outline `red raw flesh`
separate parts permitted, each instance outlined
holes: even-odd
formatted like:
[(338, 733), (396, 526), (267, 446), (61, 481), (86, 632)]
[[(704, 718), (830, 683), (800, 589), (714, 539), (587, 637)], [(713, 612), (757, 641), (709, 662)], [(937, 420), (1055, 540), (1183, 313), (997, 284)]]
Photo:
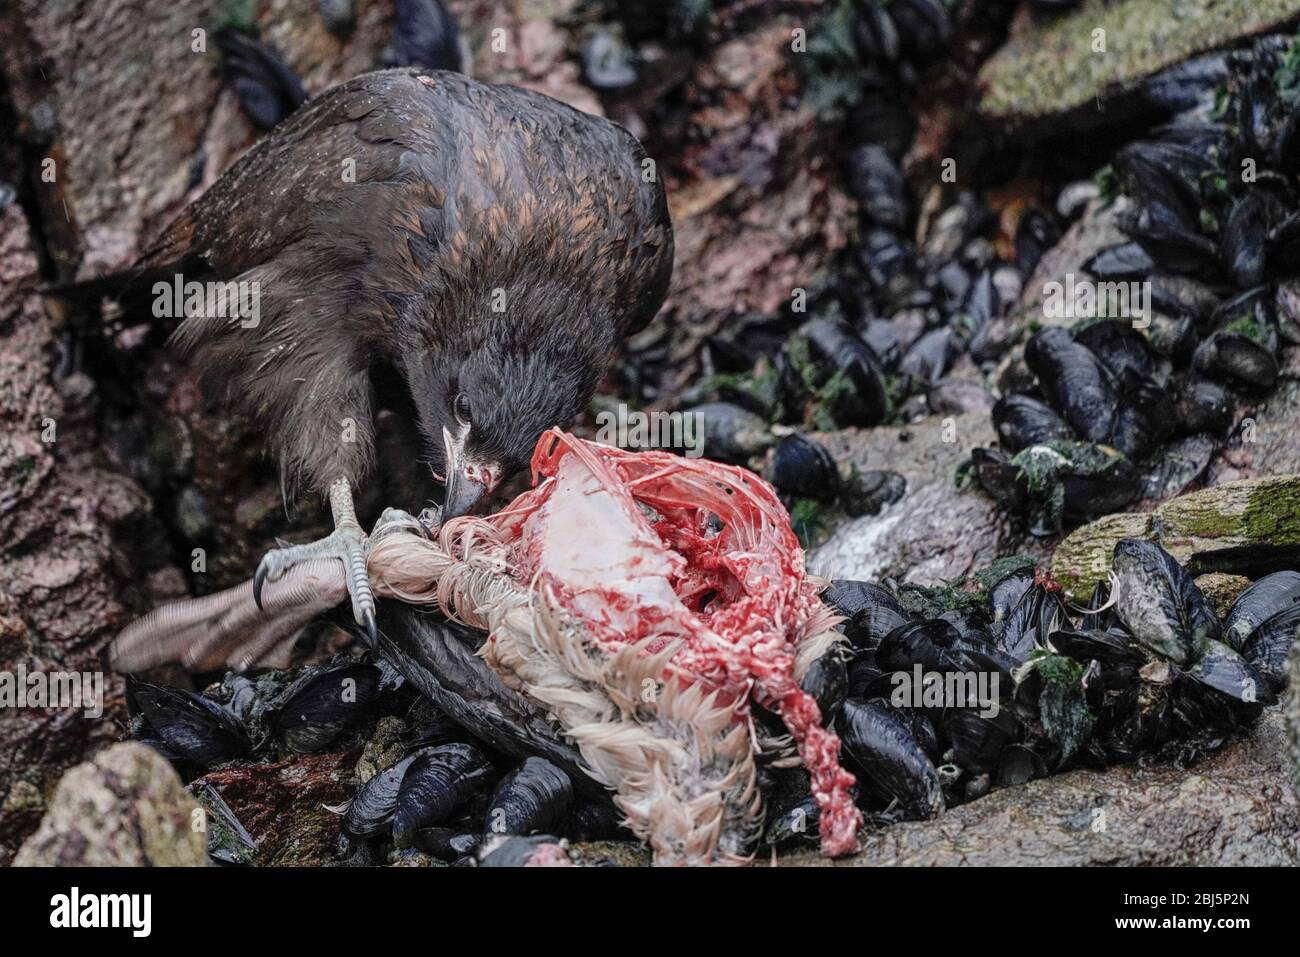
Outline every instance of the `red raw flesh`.
[[(553, 429), (539, 440), (532, 463), (536, 486), (491, 519), (511, 543), (514, 572), (521, 583), (547, 582), (567, 610), (586, 622), (591, 640), (609, 651), (648, 639), (652, 651), (669, 641), (682, 641), (668, 668), (683, 683), (701, 682), (720, 692), (720, 700), (737, 703), (738, 720), (747, 720), (750, 699), (780, 714), (794, 740), (820, 809), (822, 852), (834, 857), (856, 850), (861, 816), (848, 791), (855, 779), (839, 765), (839, 739), (824, 727), (817, 703), (793, 679), (797, 644), (810, 622), (825, 619), (816, 582), (805, 575), (803, 555), (787, 514), (770, 485), (745, 469), (658, 452), (632, 452), (587, 442)], [(706, 533), (710, 514), (722, 519), (722, 530), (711, 538)], [(652, 523), (637, 502), (650, 506), (660, 518)]]

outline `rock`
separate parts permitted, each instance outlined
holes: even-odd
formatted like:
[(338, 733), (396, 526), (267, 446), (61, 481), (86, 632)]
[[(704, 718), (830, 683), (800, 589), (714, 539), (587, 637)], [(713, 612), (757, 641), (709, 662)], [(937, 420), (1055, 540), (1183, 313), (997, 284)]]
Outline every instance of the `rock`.
[(1195, 584), (1210, 602), (1216, 614), (1222, 619), (1226, 617), (1228, 611), (1235, 600), (1251, 583), (1250, 579), (1244, 576), (1219, 573), (1215, 572), (1202, 575), (1195, 579)]
[[(1035, 136), (1068, 129), (1072, 135), (1116, 120), (1114, 106), (1122, 109), (1149, 77), (1194, 55), (1231, 45), (1247, 37), (1285, 25), (1300, 14), (1300, 0), (1253, 0), (1249, 3), (1225, 3), (1215, 0), (1089, 0), (1064, 17), (1024, 20), (1004, 47), (984, 63), (979, 75), (981, 115), (997, 124), (1019, 128), (1031, 125)], [(1106, 53), (1094, 52), (1095, 30), (1105, 30)]]
[(216, 791), (255, 840), (257, 847), (255, 863), (262, 865), (300, 866), (333, 863), (340, 830), (340, 817), (328, 808), (346, 804), (354, 794), (353, 770), (359, 751), (352, 749), (334, 753), (302, 754), (267, 764), (234, 764), (211, 772), (196, 781), (194, 786), (210, 786)]
[(1300, 475), (1282, 475), (1231, 482), (1171, 499), (1150, 513), (1122, 513), (1103, 517), (1072, 532), (1058, 545), (1052, 558), (1052, 574), (1075, 598), (1084, 598), (1109, 572), (1115, 543), (1124, 537), (1145, 538), (1157, 541), (1195, 576), (1214, 571), (1238, 574), (1252, 578), (1292, 563), (1300, 554)]
[(193, 827), (198, 806), (169, 764), (152, 749), (140, 743), (118, 743), (98, 753), (93, 759), (68, 771), (60, 782), (37, 831), (24, 843), (13, 863), (17, 866), (204, 866), (207, 862), (205, 833)]
[[(789, 308), (795, 290), (806, 289), (835, 266), (839, 254), (848, 247), (856, 216), (854, 203), (845, 190), (839, 162), (810, 107), (788, 108), (791, 64), (782, 51), (789, 46), (789, 23), (768, 22), (718, 45), (692, 65), (688, 82), (682, 87), (690, 132), (678, 153), (654, 157), (661, 175), (670, 176), (669, 203), (675, 231), (675, 267), (668, 299), (656, 319), (628, 343), (628, 351), (640, 367), (663, 363), (660, 395), (678, 396), (699, 379), (703, 343), (711, 336), (737, 327), (740, 318), (750, 314), (771, 315)], [(735, 243), (737, 222), (744, 224), (745, 243)]]
[(818, 436), (838, 461), (850, 463), (862, 472), (883, 466), (903, 476), (907, 488), (901, 499), (884, 507), (878, 514), (848, 521), (833, 532), (827, 541), (809, 555), (808, 565), (814, 573), (828, 577), (872, 580), (884, 577), (926, 585), (957, 580), (1001, 556), (1041, 548), (1018, 533), (990, 499), (976, 491), (957, 489), (955, 472), (974, 447), (994, 442), (989, 415), (979, 411), (957, 416), (927, 418), (903, 428), (891, 427), (846, 431)]
[(1294, 642), (1288, 660), (1288, 684), (1283, 698), (1282, 707), (1287, 729), (1291, 776), (1293, 788), (1298, 798), (1300, 798), (1300, 642)]
[[(1288, 756), (1282, 717), (1277, 708), (1270, 708), (1249, 738), (1234, 743), (1190, 769), (1170, 765), (1113, 767), (1104, 771), (1076, 771), (998, 790), (929, 821), (901, 823), (865, 835), (860, 853), (836, 863), (842, 866), (914, 865), (1085, 866), (1295, 866), (1300, 863), (1300, 805), (1288, 784)], [(780, 866), (827, 864), (815, 851), (801, 850), (779, 858)]]
[(1073, 274), (1076, 281), (1092, 278), (1083, 265), (1103, 249), (1127, 241), (1127, 237), (1118, 229), (1117, 216), (1126, 201), (1122, 199), (1112, 202), (1096, 199), (1088, 203), (1083, 215), (1067, 229), (1060, 241), (1043, 254), (1033, 272), (1025, 282), (1015, 315), (1022, 326), (1033, 321), (1045, 326), (1071, 326), (1078, 320), (1046, 315), (1043, 307), (1045, 286), (1052, 282), (1065, 283), (1067, 275)]
[[(22, 664), (29, 670), (99, 671), (108, 641), (128, 616), (122, 602), (131, 589), (127, 552), (114, 533), (127, 526), (140, 535), (151, 529), (144, 491), (104, 462), (93, 419), (68, 405), (54, 385), (58, 320), (36, 291), (41, 279), (33, 232), (19, 203), (0, 207), (0, 667), (11, 670)], [(11, 807), (22, 793), (49, 794), (60, 774), (118, 736), (116, 724), (125, 717), (119, 678), (105, 682), (105, 710), (100, 720), (61, 720), (39, 709), (15, 709), (0, 720), (0, 792), (10, 812), (0, 816), (0, 864), (8, 861), (40, 818), (40, 807), (24, 800)]]

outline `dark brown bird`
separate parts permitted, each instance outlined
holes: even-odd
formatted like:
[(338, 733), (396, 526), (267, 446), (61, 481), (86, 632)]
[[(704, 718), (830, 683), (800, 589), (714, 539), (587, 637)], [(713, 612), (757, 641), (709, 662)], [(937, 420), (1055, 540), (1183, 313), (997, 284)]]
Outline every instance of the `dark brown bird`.
[(623, 337), (645, 326), (666, 297), (674, 242), (663, 189), (638, 141), (618, 125), (525, 89), (480, 84), (456, 73), (389, 70), (360, 76), (310, 101), (253, 148), (172, 223), (139, 264), (140, 275), (242, 282), (259, 291), (259, 318), (189, 315), (173, 339), (233, 406), (264, 429), (289, 493), (302, 488), (329, 496), (337, 530), (321, 542), (277, 549), (262, 559), (254, 590), (302, 560), (331, 556), (345, 561), (355, 618), (373, 633), (374, 613), (352, 493), (371, 471), (375, 453), (373, 414), (377, 376), (399, 379), (436, 476), (445, 478), (444, 518), (470, 510), (507, 475), (525, 466), (541, 431), (569, 420), (588, 403)]

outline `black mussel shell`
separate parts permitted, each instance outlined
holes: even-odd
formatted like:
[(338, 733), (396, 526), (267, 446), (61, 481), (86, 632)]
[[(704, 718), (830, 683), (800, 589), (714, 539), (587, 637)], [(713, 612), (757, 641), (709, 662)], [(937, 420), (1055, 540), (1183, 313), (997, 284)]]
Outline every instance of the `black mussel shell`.
[(1221, 440), (1206, 433), (1198, 433), (1173, 440), (1164, 446), (1142, 478), (1142, 498), (1163, 501), (1187, 491), (1203, 474), (1219, 451)]
[(1220, 304), (1220, 297), (1214, 288), (1195, 278), (1171, 275), (1149, 277), (1151, 292), (1151, 306), (1155, 312), (1177, 317), (1191, 317), (1198, 325), (1208, 321)]
[(1084, 663), (1094, 660), (1105, 663), (1126, 663), (1141, 665), (1147, 658), (1123, 628), (1094, 629), (1060, 630), (1052, 633), (1049, 640), (1052, 648), (1058, 653)]
[(1103, 320), (1090, 323), (1074, 332), (1074, 340), (1087, 348), (1098, 357), (1117, 380), (1130, 371), (1142, 376), (1152, 376), (1155, 372), (1155, 363), (1148, 341), (1130, 322), (1118, 320)]
[(819, 839), (819, 829), (820, 809), (814, 797), (808, 797), (792, 807), (774, 816), (767, 826), (764, 837), (765, 843), (773, 847), (782, 847), (799, 843), (816, 844)]
[(1093, 443), (1108, 443), (1114, 429), (1117, 402), (1112, 385), (1112, 377), (1104, 363), (1087, 348), (1074, 340), (1068, 331), (1060, 328), (1049, 328), (1038, 331), (1028, 342), (1025, 349), (1025, 359), (1051, 404), (1072, 428), (1078, 437)]
[(1086, 516), (1099, 515), (1119, 511), (1135, 499), (1140, 491), (1140, 475), (1126, 457), (1105, 446), (1085, 446), (1072, 454), (1070, 467), (1061, 473), (1061, 484), (1065, 490), (1065, 508), (1070, 514)]
[(1140, 243), (1154, 259), (1172, 271), (1187, 272), (1217, 265), (1217, 251), (1213, 242), (1200, 232), (1200, 183), (1216, 172), (1211, 151), (1221, 137), (1220, 128), (1184, 126), (1165, 128), (1166, 141), (1147, 140), (1129, 144), (1116, 154), (1112, 165), (1126, 193), (1135, 200), (1135, 207), (1120, 217), (1120, 228)]
[(1199, 658), (1211, 640), (1219, 640), (1221, 625), (1206, 599), (1187, 572), (1161, 547), (1153, 543), (1136, 539), (1122, 539), (1115, 547), (1113, 566), (1116, 616), (1138, 644), (1180, 666), (1186, 667)]
[(1300, 344), (1300, 281), (1291, 280), (1278, 284), (1274, 301), (1274, 312), (1278, 322), (1279, 333), (1282, 339), (1291, 345)]
[(854, 29), (854, 35), (859, 52), (865, 62), (872, 63), (878, 61), (893, 62), (898, 60), (901, 50), (901, 42), (897, 26), (884, 5), (865, 4), (860, 6)]
[(1008, 611), (995, 635), (995, 645), (999, 651), (1013, 661), (1019, 663), (1025, 661), (1036, 648), (1044, 648), (1052, 631), (1068, 620), (1066, 610), (1058, 594), (1043, 585), (1034, 583), (1033, 574), (1029, 574), (1031, 585), (1024, 590), (1016, 604)]
[(1246, 659), (1223, 642), (1211, 641), (1205, 651), (1193, 666), (1184, 672), (1186, 676), (1219, 692), (1237, 701), (1248, 704), (1271, 704), (1276, 700), (1273, 687)]
[(1108, 628), (1114, 621), (1114, 615), (1113, 606), (1109, 603), (1110, 593), (1109, 579), (1096, 583), (1080, 623), (1080, 630), (1087, 631)]
[(630, 837), (630, 833), (622, 829), (623, 813), (608, 799), (582, 801), (570, 812), (564, 823), (563, 831), (565, 836), (575, 841), (596, 841)]
[(1197, 370), (1226, 380), (1236, 387), (1249, 392), (1270, 391), (1276, 384), (1280, 372), (1277, 358), (1273, 350), (1253, 337), (1234, 331), (1220, 330), (1209, 337), (1197, 348), (1194, 359)]
[(197, 765), (204, 768), (247, 755), (252, 746), (243, 722), (227, 707), (203, 695), (179, 689), (155, 685), (135, 679), (128, 679), (128, 698), (133, 710), (142, 715), (148, 727), (163, 742), (168, 757)]
[(1177, 272), (1196, 273), (1215, 269), (1218, 263), (1217, 248), (1210, 239), (1201, 234), (1196, 220), (1187, 220), (1174, 207), (1157, 204), (1136, 207), (1121, 214), (1119, 218), (1120, 229), (1140, 243), (1146, 251), (1164, 267)]
[(847, 673), (848, 683), (846, 696), (863, 699), (886, 695), (893, 689), (890, 680), (893, 674), (884, 672), (875, 662), (873, 653), (869, 651), (858, 651), (849, 663)]
[(1242, 655), (1260, 674), (1273, 692), (1278, 692), (1284, 687), (1286, 680), (1285, 674), (1287, 656), (1296, 639), (1300, 623), (1300, 606), (1292, 604), (1281, 609), (1262, 621), (1243, 642)]
[(899, 230), (905, 229), (908, 218), (908, 207), (905, 184), (902, 173), (888, 152), (880, 146), (868, 142), (855, 148), (849, 158), (848, 182), (850, 190), (869, 221), (878, 225)]
[(1175, 401), (1175, 418), (1180, 431), (1186, 434), (1204, 432), (1216, 437), (1225, 435), (1234, 422), (1233, 403), (1225, 389), (1217, 383), (1198, 377), (1192, 377), (1185, 381), (1177, 390)]
[(369, 709), (380, 683), (381, 673), (379, 668), (365, 664), (352, 664), (303, 675), (285, 691), (274, 721), (273, 732), (285, 746), (294, 751), (307, 752), (317, 751), (329, 745), (347, 725)]
[(1042, 757), (1025, 745), (1010, 745), (1003, 750), (999, 758), (995, 776), (997, 787), (1005, 787), (1024, 784), (1047, 775), (1048, 769)]
[(952, 708), (945, 712), (945, 726), (951, 745), (953, 764), (974, 775), (989, 773), (996, 769), (1004, 750), (1019, 739), (1022, 730), (1020, 724), (1008, 708), (999, 708), (996, 714), (985, 715), (976, 707)]
[(1222, 53), (1212, 53), (1183, 61), (1160, 72), (1143, 83), (1142, 90), (1144, 97), (1154, 106), (1173, 114), (1182, 113), (1195, 107), (1208, 98), (1212, 98), (1219, 87), (1223, 86), (1229, 78), (1228, 57)]
[(910, 147), (916, 130), (916, 120), (901, 98), (883, 93), (868, 94), (850, 111), (848, 127), (856, 141), (875, 142), (883, 146), (897, 159), (901, 159)]
[(899, 473), (887, 470), (855, 471), (841, 481), (840, 492), (840, 505), (847, 514), (852, 517), (877, 514), (886, 506), (899, 500), (905, 495), (907, 487), (906, 479)]
[[(1140, 489), (1140, 475), (1125, 456), (1106, 446), (1090, 446), (1071, 442), (1067, 466), (1059, 474), (1064, 493), (1065, 512), (1085, 518), (1121, 510), (1138, 496)], [(1061, 448), (1059, 442), (1053, 447)]]
[(892, 231), (881, 228), (874, 228), (867, 231), (864, 241), (858, 246), (855, 252), (864, 274), (883, 300), (892, 305), (900, 305), (914, 285), (915, 259), (909, 247)]
[(1031, 567), (1017, 569), (1002, 577), (989, 588), (988, 603), (993, 622), (1000, 623), (1007, 619), (1036, 581), (1035, 570)]
[(343, 819), (343, 830), (352, 837), (363, 838), (384, 831), (393, 819), (403, 778), (417, 755), (409, 755), (388, 768), (375, 774), (358, 790), (349, 805)]
[(848, 645), (836, 644), (810, 665), (800, 684), (801, 689), (812, 696), (816, 701), (825, 723), (833, 720), (847, 694), (848, 682)]
[(1268, 575), (1255, 582), (1243, 591), (1233, 603), (1223, 621), (1223, 639), (1239, 652), (1244, 650), (1251, 634), (1265, 622), (1279, 615), (1291, 616), (1300, 605), (1300, 572), (1285, 570)]
[(798, 334), (807, 342), (810, 361), (815, 368), (813, 385), (819, 390), (814, 399), (825, 407), (837, 424), (844, 426), (867, 426), (879, 424), (889, 414), (889, 400), (886, 392), (880, 360), (868, 345), (843, 320), (815, 319), (802, 326)]
[(901, 625), (886, 635), (881, 641), (875, 652), (876, 663), (885, 670), (910, 672), (915, 664), (919, 664), (926, 670), (941, 670), (941, 665), (951, 663), (946, 653), (950, 649), (964, 646), (963, 639), (957, 628), (950, 622), (940, 619), (927, 619)]
[(1266, 202), (1261, 191), (1252, 191), (1238, 198), (1231, 207), (1224, 228), (1221, 242), (1225, 268), (1239, 288), (1251, 288), (1260, 284), (1264, 279), (1267, 252), (1266, 235), (1268, 230)]
[(1227, 380), (1234, 387), (1250, 392), (1267, 391), (1273, 387), (1279, 375), (1278, 353), (1279, 339), (1271, 293), (1268, 287), (1260, 287), (1248, 291), (1222, 304), (1212, 317), (1218, 329), (1198, 347), (1194, 356), (1196, 368), (1216, 378)]
[(941, 379), (956, 354), (956, 347), (951, 330), (944, 326), (925, 333), (904, 355), (899, 363), (899, 372), (914, 383), (921, 385), (932, 385)]
[(963, 317), (961, 323), (968, 335), (977, 335), (991, 322), (1000, 315), (1002, 310), (998, 291), (993, 281), (993, 273), (986, 269), (981, 272), (971, 285), (962, 302), (961, 312)]
[(1195, 318), (1188, 315), (1172, 316), (1154, 310), (1149, 316), (1143, 332), (1152, 350), (1156, 355), (1166, 358), (1179, 367), (1184, 366), (1191, 360), (1199, 340)]
[(1049, 215), (1038, 209), (1030, 209), (1021, 218), (1017, 226), (1015, 238), (1015, 268), (1025, 277), (1030, 276), (1044, 253), (1054, 247), (1060, 239), (1061, 231), (1055, 220)]
[(459, 32), (455, 18), (447, 9), (441, 0), (396, 0), (394, 24), (391, 45), (385, 56), (385, 65), (391, 67), (407, 66), (441, 70), (461, 71), (461, 57)]
[(1175, 399), (1165, 387), (1157, 383), (1149, 376), (1128, 368), (1119, 377), (1116, 385), (1119, 401), (1110, 444), (1133, 462), (1140, 462), (1162, 445), (1173, 433), (1176, 423)]
[(471, 797), (492, 771), (484, 755), (474, 745), (455, 743), (430, 748), (419, 753), (408, 767), (399, 787), (393, 819), (393, 838), (398, 847), (409, 847), (417, 830), (446, 821), (453, 811)]
[(860, 326), (861, 337), (878, 357), (883, 367), (889, 369), (893, 367), (901, 356), (903, 347), (902, 341), (898, 328), (891, 320), (873, 317)]
[(887, 802), (897, 801), (907, 814), (915, 818), (929, 819), (942, 812), (944, 805), (941, 785), (935, 767), (913, 736), (906, 723), (887, 708), (879, 704), (849, 699), (844, 702), (836, 728), (849, 764), (857, 773), (860, 787)]
[(318, 0), (317, 5), (318, 11), (328, 30), (341, 40), (346, 40), (354, 31), (356, 15), (354, 0)]
[(683, 415), (695, 416), (697, 428), (704, 441), (703, 454), (707, 457), (733, 463), (743, 463), (755, 456), (763, 454), (777, 441), (761, 417), (736, 405), (723, 402), (713, 402), (700, 405), (688, 410)]
[(1017, 469), (1001, 449), (977, 447), (972, 452), (970, 462), (971, 471), (978, 485), (1004, 509), (1013, 513), (1023, 513), (1029, 506), (1029, 496), (1026, 486)]
[(473, 854), (480, 844), (480, 835), (451, 828), (439, 827), (430, 827), (417, 830), (412, 841), (414, 847), (424, 853), (438, 860), (449, 863)]
[(226, 83), (235, 91), (244, 114), (260, 129), (270, 130), (307, 100), (307, 96), (295, 74), (272, 47), (236, 29), (227, 27), (216, 31), (215, 40), (222, 55), (222, 68)]
[(531, 757), (501, 780), (489, 802), (484, 829), (486, 833), (524, 835), (547, 830), (560, 823), (567, 813), (573, 799), (572, 783), (567, 773), (542, 758)]
[(893, 610), (901, 617), (907, 617), (903, 607), (893, 593), (884, 587), (875, 583), (844, 579), (832, 580), (831, 585), (821, 593), (822, 600), (831, 605), (841, 614), (851, 618), (863, 609), (883, 605)]
[(951, 25), (945, 8), (939, 0), (895, 0), (890, 4), (889, 11), (898, 31), (902, 49), (912, 60), (923, 62), (936, 57), (947, 47), (951, 33)]
[(992, 409), (993, 422), (1002, 447), (1014, 454), (1029, 446), (1053, 440), (1067, 440), (1073, 437), (1069, 428), (1050, 406), (1028, 396), (1017, 394), (1011, 394), (999, 399)]
[(771, 452), (767, 468), (767, 478), (777, 490), (787, 495), (825, 501), (832, 500), (839, 495), (839, 474), (835, 462), (825, 447), (800, 435), (790, 435), (782, 439)]
[(1106, 248), (1095, 255), (1085, 263), (1084, 268), (1100, 281), (1145, 280), (1156, 268), (1155, 262), (1140, 244), (1130, 241)]
[(1286, 217), (1272, 228), (1268, 236), (1268, 265), (1270, 273), (1286, 275), (1293, 275), (1300, 266), (1300, 209)]

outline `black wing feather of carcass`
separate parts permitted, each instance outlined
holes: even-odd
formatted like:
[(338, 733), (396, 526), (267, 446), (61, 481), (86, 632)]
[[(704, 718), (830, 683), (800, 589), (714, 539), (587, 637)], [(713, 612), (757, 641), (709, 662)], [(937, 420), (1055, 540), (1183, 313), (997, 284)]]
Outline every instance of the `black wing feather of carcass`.
[(398, 602), (380, 602), (378, 651), (421, 692), (461, 726), (490, 747), (522, 759), (532, 756), (540, 756), (567, 771), (578, 789), (590, 794), (605, 794), (605, 789), (590, 777), (576, 748), (562, 739), (535, 705), (505, 685), (460, 637), (442, 616)]

